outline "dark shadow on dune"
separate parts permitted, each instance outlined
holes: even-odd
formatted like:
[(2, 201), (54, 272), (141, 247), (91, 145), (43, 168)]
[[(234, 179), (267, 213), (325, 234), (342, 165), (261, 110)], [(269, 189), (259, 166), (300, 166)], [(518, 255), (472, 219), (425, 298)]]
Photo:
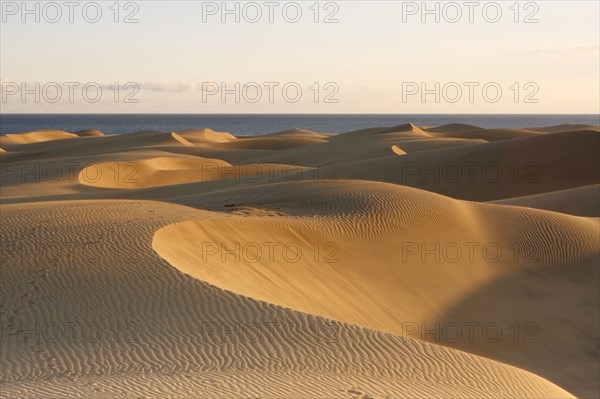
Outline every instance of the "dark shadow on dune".
[[(526, 270), (507, 278), (492, 283), (467, 298), (447, 313), (445, 319), (441, 321), (439, 343), (455, 348), (487, 357), (525, 369), (541, 376), (560, 386), (578, 397), (600, 398), (599, 299), (600, 276), (597, 259), (585, 265), (556, 266)], [(454, 322), (462, 326), (462, 337), (456, 341), (456, 334), (448, 327), (445, 334), (443, 328)], [(465, 323), (474, 322), (471, 335)]]

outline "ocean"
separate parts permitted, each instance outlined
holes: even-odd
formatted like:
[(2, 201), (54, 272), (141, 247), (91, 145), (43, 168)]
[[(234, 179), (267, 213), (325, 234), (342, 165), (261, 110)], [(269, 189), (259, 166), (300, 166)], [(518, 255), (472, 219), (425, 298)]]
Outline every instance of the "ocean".
[(409, 123), (424, 126), (441, 125), (451, 123), (463, 123), (488, 128), (517, 128), (538, 127), (565, 124), (579, 124), (600, 125), (600, 115), (589, 114), (585, 115), (512, 115), (454, 114), (450, 115), (434, 114), (397, 115), (391, 114), (0, 114), (0, 134), (4, 134), (49, 129), (54, 129), (72, 132), (88, 129), (97, 129), (106, 134), (119, 134), (145, 130), (175, 131), (193, 128), (210, 128), (214, 130), (228, 132), (238, 135), (258, 135), (295, 128), (300, 128), (323, 133), (340, 133), (370, 127), (385, 127)]

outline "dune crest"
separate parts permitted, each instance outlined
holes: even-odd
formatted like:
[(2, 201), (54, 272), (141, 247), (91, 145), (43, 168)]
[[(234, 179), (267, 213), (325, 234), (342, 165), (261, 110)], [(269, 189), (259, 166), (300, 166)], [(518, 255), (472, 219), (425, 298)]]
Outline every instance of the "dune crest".
[(404, 155), (407, 153), (399, 147), (400, 146), (394, 145), (391, 148), (392, 152), (393, 152), (397, 155)]
[[(571, 286), (567, 294), (580, 310), (570, 315), (561, 297), (540, 297), (536, 301), (525, 293), (517, 295), (507, 288), (495, 305), (511, 311), (495, 319), (507, 332), (515, 320), (534, 320), (544, 332), (544, 339), (535, 348), (536, 356), (522, 357), (523, 344), (514, 344), (512, 335), (502, 338), (502, 354), (491, 351), (497, 347), (463, 342), (442, 342), (473, 353), (490, 356), (525, 369), (533, 368), (541, 376), (569, 382), (584, 374), (590, 378), (598, 369), (592, 359), (566, 358), (557, 347), (580, 352), (583, 346), (591, 345), (599, 336), (589, 331), (575, 338), (564, 334), (555, 324), (558, 317), (585, 331), (586, 323), (594, 323), (594, 309), (585, 305), (598, 292), (596, 264), (600, 258), (598, 221), (521, 208), (469, 203), (410, 188), (378, 183), (335, 181), (324, 183), (279, 183), (272, 188), (262, 187), (259, 201), (277, 213), (266, 216), (252, 212), (252, 204), (245, 204), (245, 217), (215, 216), (206, 219), (179, 223), (162, 228), (154, 235), (153, 246), (160, 256), (182, 272), (223, 289), (285, 307), (403, 336), (407, 324), (438, 323), (452, 310), (487, 287), (514, 276), (525, 276), (533, 272), (555, 276), (582, 276), (586, 281), (584, 290), (581, 285)], [(538, 318), (533, 309), (540, 306), (548, 309), (546, 317)], [(554, 368), (557, 362), (569, 363), (570, 373)], [(451, 322), (468, 323), (471, 315), (467, 313)], [(303, 210), (291, 204), (314, 204)], [(475, 248), (469, 255), (468, 246)]]
[(182, 144), (184, 144), (185, 146), (192, 147), (196, 145), (174, 132), (172, 132), (171, 135), (173, 138)]
[(600, 132), (600, 126), (591, 125), (573, 124), (563, 124), (554, 126), (538, 128), (532, 128), (528, 129), (547, 133), (559, 133), (572, 131), (583, 130), (591, 130), (595, 131)]
[(600, 185), (596, 184), (563, 190), (521, 197), (512, 198), (494, 202), (498, 204), (528, 207), (553, 211), (580, 216), (595, 217), (600, 217)]
[(0, 135), (0, 144), (5, 146), (10, 145), (25, 144), (42, 142), (75, 138), (80, 137), (75, 134), (57, 130), (43, 130), (41, 131), (37, 131), (24, 133)]
[(481, 130), (485, 130), (485, 129), (472, 125), (465, 124), (459, 123), (452, 123), (444, 125), (438, 126), (423, 129), (429, 132), (457, 132), (468, 131)]
[[(36, 248), (52, 239), (52, 264), (32, 252), (24, 252), (24, 264), (12, 261), (3, 266), (3, 322), (8, 323), (6, 312), (24, 326), (75, 323), (79, 326), (89, 326), (92, 321), (103, 334), (97, 339), (59, 340), (53, 343), (20, 340), (18, 335), (7, 335), (8, 343), (2, 350), (3, 395), (47, 398), (82, 397), (157, 396), (246, 398), (250, 395), (273, 399), (288, 397), (291, 389), (301, 397), (373, 396), (452, 398), (519, 395), (534, 398), (572, 398), (570, 394), (545, 379), (523, 370), (456, 350), (320, 318), (258, 301), (215, 288), (186, 276), (165, 262), (151, 250), (152, 233), (163, 226), (182, 220), (211, 217), (209, 213), (169, 203), (150, 201), (94, 201), (59, 203), (8, 205), (0, 212), (1, 224), (20, 234), (27, 234), (28, 226), (39, 218), (52, 218), (53, 224), (29, 237), (28, 248)], [(20, 311), (24, 292), (28, 309), (35, 312)], [(2, 240), (9, 240), (9, 231), (2, 229)], [(2, 256), (10, 256), (10, 250), (2, 246)], [(121, 329), (115, 338), (115, 322)], [(58, 256), (68, 250), (71, 256)]]
[(80, 171), (78, 177), (80, 184), (98, 188), (121, 189), (130, 189), (163, 186), (212, 180), (220, 178), (218, 170), (231, 165), (223, 160), (192, 157), (188, 158), (178, 157), (160, 157), (140, 160), (102, 163), (90, 165)]
[[(293, 392), (301, 397), (443, 398), (518, 397), (539, 398), (598, 397), (600, 319), (597, 304), (600, 297), (598, 193), (599, 135), (596, 128), (548, 132), (525, 129), (487, 129), (453, 124), (436, 129), (407, 125), (356, 130), (337, 135), (292, 129), (261, 136), (239, 136), (206, 129), (103, 135), (97, 131), (28, 133), (3, 137), (0, 227), (3, 289), (0, 316), (7, 341), (0, 352), (2, 393), (11, 397), (172, 397), (282, 398)], [(104, 334), (97, 340), (24, 341), (19, 334), (35, 325), (75, 323), (85, 326), (94, 321)], [(502, 333), (495, 341), (482, 334), (483, 326), (491, 325)], [(502, 171), (500, 179), (483, 173), (489, 164)], [(130, 328), (115, 338), (115, 320)], [(475, 339), (462, 327), (477, 322)], [(447, 328), (459, 325), (461, 335), (453, 339)]]
[(104, 132), (103, 134), (101, 131), (94, 129), (89, 129), (85, 130), (74, 132), (78, 137), (93, 137), (104, 136)]
[(229, 133), (223, 132), (218, 132), (211, 129), (189, 129), (187, 130), (183, 130), (175, 133), (189, 141), (193, 143), (226, 143), (231, 141), (235, 141), (237, 138)]

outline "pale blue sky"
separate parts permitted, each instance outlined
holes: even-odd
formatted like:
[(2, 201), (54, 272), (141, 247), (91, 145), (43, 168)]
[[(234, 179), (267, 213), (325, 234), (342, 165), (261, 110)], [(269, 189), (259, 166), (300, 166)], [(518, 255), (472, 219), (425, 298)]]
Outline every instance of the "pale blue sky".
[[(76, 90), (74, 104), (67, 101), (65, 92), (62, 99), (54, 104), (43, 99), (37, 105), (29, 95), (24, 103), (18, 94), (3, 98), (2, 112), (76, 112), (299, 113), (598, 113), (600, 105), (599, 1), (556, 1), (520, 2), (519, 24), (514, 22), (513, 1), (499, 1), (503, 14), (498, 23), (485, 22), (482, 12), (483, 1), (475, 10), (473, 23), (468, 22), (464, 2), (458, 2), (464, 15), (459, 23), (422, 21), (419, 14), (402, 17), (410, 2), (392, 1), (335, 1), (337, 24), (314, 23), (311, 6), (315, 1), (299, 2), (303, 13), (299, 22), (294, 24), (284, 21), (281, 11), (282, 5), (275, 9), (275, 23), (267, 22), (265, 2), (257, 1), (265, 15), (258, 23), (228, 21), (222, 24), (219, 14), (203, 19), (202, 9), (210, 2), (176, 1), (136, 1), (138, 24), (113, 23), (112, 1), (99, 2), (104, 13), (97, 24), (85, 22), (79, 9), (74, 11), (75, 22), (69, 24), (64, 6), (62, 19), (54, 24), (44, 21), (36, 23), (31, 15), (23, 24), (20, 13), (2, 16), (7, 20), (1, 24), (1, 76), (5, 89), (7, 84), (62, 82), (139, 83), (141, 89), (135, 96), (137, 104), (114, 102), (113, 93), (105, 85), (100, 102), (88, 103), (82, 100), (81, 90)], [(223, 103), (218, 93), (203, 100), (202, 82), (225, 82), (229, 85), (257, 82), (264, 90), (261, 98), (256, 104), (242, 99), (236, 104), (231, 94)], [(418, 93), (403, 99), (402, 93), (413, 83), (426, 83), (429, 88), (455, 81), (462, 87), (463, 95), (455, 104), (443, 97), (437, 103), (431, 94), (423, 101)], [(286, 102), (278, 85), (274, 92), (274, 103), (269, 103), (266, 82), (295, 83), (304, 91), (297, 103)], [(486, 101), (481, 91), (483, 85), (492, 82), (503, 90), (497, 103)], [(332, 86), (322, 87), (330, 81), (340, 90), (332, 97), (338, 103), (323, 103), (323, 94), (333, 93)], [(477, 82), (472, 103), (468, 101), (468, 88), (463, 82)], [(534, 10), (538, 23), (522, 23), (523, 18)], [(335, 7), (320, 2), (321, 18)], [(314, 82), (319, 82), (321, 98), (314, 102)], [(519, 83), (520, 101), (514, 102), (515, 82)], [(537, 103), (522, 102), (528, 93)], [(455, 97), (454, 89), (449, 86), (448, 97)], [(121, 18), (134, 8), (121, 11)]]

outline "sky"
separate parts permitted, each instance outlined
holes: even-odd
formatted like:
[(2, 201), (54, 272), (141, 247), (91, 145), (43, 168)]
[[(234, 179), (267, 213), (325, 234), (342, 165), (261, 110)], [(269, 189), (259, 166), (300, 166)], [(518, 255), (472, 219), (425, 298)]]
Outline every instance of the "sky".
[(1, 113), (460, 113), (561, 113), (600, 113), (600, 1), (414, 1), (258, 1), (254, 2), (156, 1), (79, 1), (33, 2), (1, 1), (0, 50), (0, 78), (2, 82)]

